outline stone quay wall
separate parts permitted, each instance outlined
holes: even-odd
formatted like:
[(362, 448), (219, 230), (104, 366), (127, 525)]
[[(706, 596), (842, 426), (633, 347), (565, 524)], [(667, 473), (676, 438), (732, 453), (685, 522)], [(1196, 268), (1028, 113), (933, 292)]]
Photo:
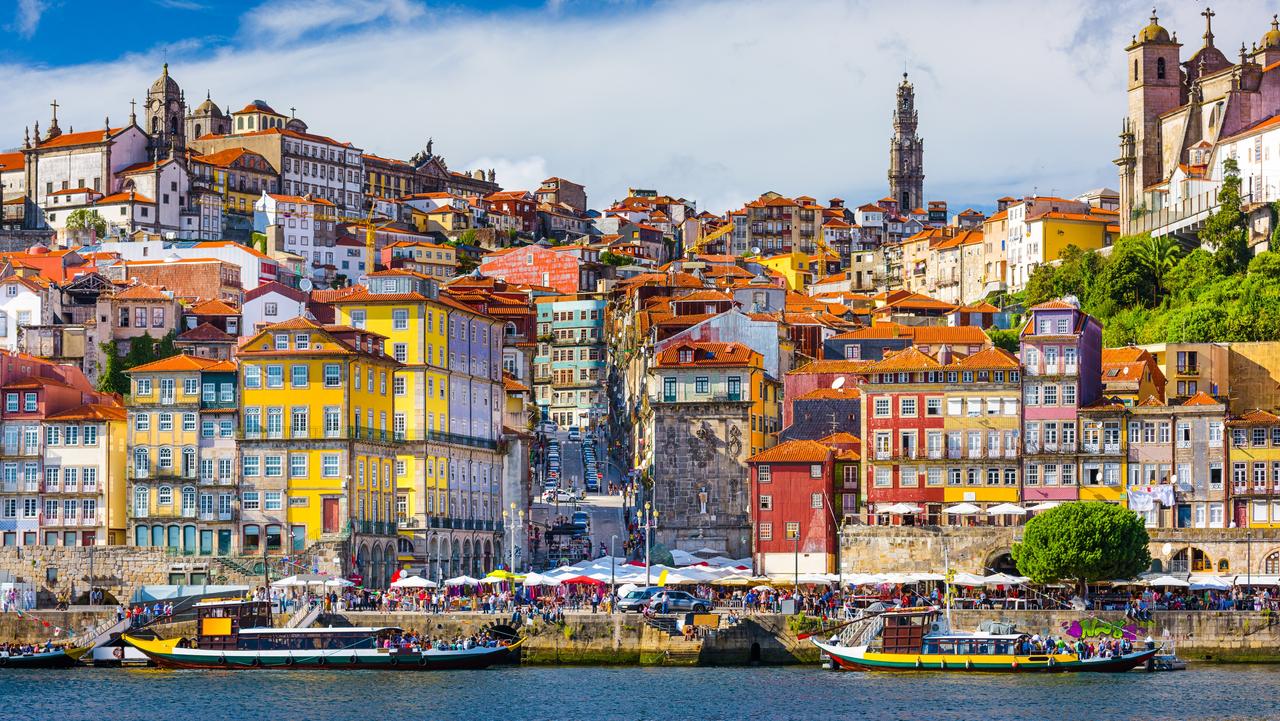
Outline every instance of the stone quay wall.
[[(884, 526), (850, 526), (842, 528), (840, 563), (845, 572), (879, 573), (884, 572), (942, 572), (948, 560), (954, 570), (985, 574), (1021, 539), (1023, 527), (1019, 526), (938, 527)], [(1159, 562), (1159, 570), (1168, 572), (1176, 555), (1185, 560), (1188, 548), (1199, 549), (1208, 560), (1209, 571), (1235, 574), (1263, 574), (1265, 558), (1280, 551), (1280, 529), (1255, 529), (1149, 529), (1150, 539), (1149, 549), (1153, 560)]]

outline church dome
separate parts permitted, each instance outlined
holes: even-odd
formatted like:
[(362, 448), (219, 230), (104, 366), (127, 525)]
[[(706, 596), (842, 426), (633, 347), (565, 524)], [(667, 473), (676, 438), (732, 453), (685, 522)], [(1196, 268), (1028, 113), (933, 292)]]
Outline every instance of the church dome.
[(220, 118), (225, 116), (220, 108), (207, 96), (206, 100), (197, 107), (194, 114), (201, 116), (207, 115), (213, 117)]
[(1259, 50), (1274, 49), (1280, 49), (1280, 17), (1273, 16), (1271, 30), (1264, 34), (1259, 44)]
[(1170, 42), (1170, 35), (1167, 30), (1158, 24), (1158, 18), (1153, 7), (1153, 13), (1150, 19), (1150, 23), (1139, 32), (1137, 36), (1137, 42), (1142, 43), (1151, 42), (1166, 43)]
[(163, 72), (161, 76), (154, 81), (149, 90), (149, 95), (178, 95), (182, 92), (176, 81), (169, 75), (167, 62), (163, 67)]

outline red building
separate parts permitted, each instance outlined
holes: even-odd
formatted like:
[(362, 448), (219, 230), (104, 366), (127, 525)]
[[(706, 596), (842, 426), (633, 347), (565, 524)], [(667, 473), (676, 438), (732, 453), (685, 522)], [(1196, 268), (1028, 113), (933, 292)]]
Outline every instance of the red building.
[(922, 383), (924, 374), (942, 371), (942, 364), (912, 346), (867, 367), (868, 383), (862, 387), (864, 402), (863, 431), (868, 522), (873, 523), (888, 517), (908, 523), (920, 518), (927, 504), (942, 504), (946, 498), (943, 485), (931, 485), (921, 480), (920, 471), (925, 459), (923, 443), (928, 431), (943, 431), (944, 421), (936, 389)]
[(746, 460), (751, 469), (751, 512), (753, 537), (753, 564), (756, 573), (780, 576), (834, 572), (838, 538), (834, 509), (833, 486), (835, 455), (833, 449), (817, 441), (798, 440), (781, 443)]
[(516, 218), (518, 222), (520, 232), (533, 235), (538, 229), (537, 201), (529, 191), (518, 190), (516, 191), (502, 191), (493, 193), (485, 197), (491, 208), (500, 211)]
[(865, 370), (871, 365), (871, 361), (845, 360), (815, 360), (785, 373), (783, 380), (784, 389), (783, 428), (791, 426), (795, 421), (794, 401), (817, 389), (839, 388), (851, 393), (863, 382)]
[(497, 250), (486, 255), (482, 258), (479, 270), (483, 275), (501, 279), (509, 283), (550, 287), (563, 294), (573, 294), (581, 291), (594, 292), (600, 275), (599, 263), (583, 260), (576, 252), (559, 252), (555, 249), (541, 245), (528, 245)]

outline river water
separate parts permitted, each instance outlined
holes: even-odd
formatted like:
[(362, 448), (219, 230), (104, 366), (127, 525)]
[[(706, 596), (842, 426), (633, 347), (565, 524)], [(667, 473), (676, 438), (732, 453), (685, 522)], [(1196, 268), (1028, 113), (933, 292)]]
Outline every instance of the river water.
[(56, 721), (211, 721), (367, 719), (393, 721), (426, 719), (588, 721), (689, 720), (700, 721), (887, 719), (895, 721), (1137, 719), (1280, 719), (1280, 666), (1194, 666), (1188, 672), (1164, 673), (1031, 675), (830, 673), (816, 668), (663, 668), (507, 667), (483, 671), (404, 673), (368, 671), (224, 672), (137, 670), (0, 671), (0, 719), (34, 719)]

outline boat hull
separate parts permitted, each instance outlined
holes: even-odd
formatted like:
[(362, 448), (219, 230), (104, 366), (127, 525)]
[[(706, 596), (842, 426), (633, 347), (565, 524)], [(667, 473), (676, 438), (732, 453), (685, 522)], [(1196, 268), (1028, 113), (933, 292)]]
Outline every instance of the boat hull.
[(833, 664), (844, 670), (875, 671), (937, 671), (1015, 673), (1125, 672), (1144, 664), (1156, 655), (1158, 649), (1148, 649), (1113, 658), (1081, 660), (1074, 654), (1028, 655), (958, 655), (881, 653), (870, 651), (863, 647), (840, 647), (814, 642), (820, 649), (830, 656)]
[(176, 669), (237, 670), (292, 670), (313, 669), (414, 671), (483, 669), (510, 659), (519, 644), (497, 648), (478, 648), (461, 651), (395, 652), (385, 649), (326, 650), (304, 651), (227, 651), (181, 648), (176, 645), (179, 639), (147, 640), (126, 636), (125, 640), (137, 648), (160, 667)]
[(89, 647), (80, 647), (23, 656), (14, 656), (0, 657), (0, 668), (21, 669), (45, 669), (70, 668), (79, 665), (81, 657), (89, 651)]

